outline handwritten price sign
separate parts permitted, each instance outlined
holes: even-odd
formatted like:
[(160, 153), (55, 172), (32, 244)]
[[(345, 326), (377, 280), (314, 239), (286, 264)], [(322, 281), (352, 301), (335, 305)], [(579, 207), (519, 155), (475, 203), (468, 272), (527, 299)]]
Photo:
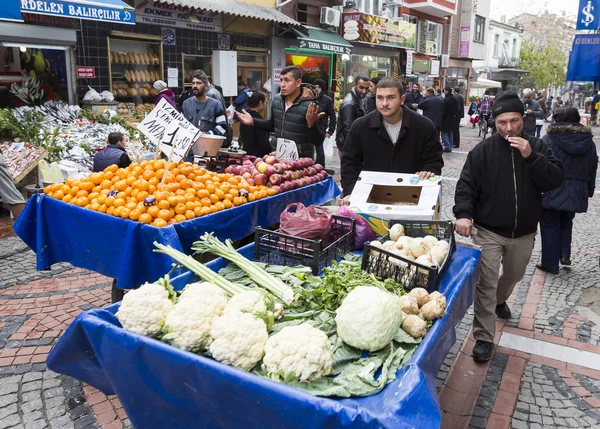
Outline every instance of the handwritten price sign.
[(162, 152), (174, 162), (177, 163), (186, 156), (190, 148), (195, 142), (200, 131), (186, 120), (185, 122), (171, 122), (166, 128), (162, 138), (160, 147)]
[(291, 161), (296, 161), (299, 157), (296, 143), (292, 140), (280, 138), (277, 139), (276, 158), (281, 159)]

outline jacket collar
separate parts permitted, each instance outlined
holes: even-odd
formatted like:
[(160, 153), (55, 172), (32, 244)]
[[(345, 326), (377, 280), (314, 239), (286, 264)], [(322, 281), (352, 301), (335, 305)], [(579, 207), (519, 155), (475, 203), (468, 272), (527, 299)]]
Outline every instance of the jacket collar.
[[(392, 142), (386, 129), (383, 122), (383, 118), (380, 112), (376, 110), (370, 115), (372, 115), (369, 122), (369, 127), (373, 129), (378, 129), (378, 135), (383, 138), (392, 143), (396, 143), (397, 142)], [(400, 132), (398, 137), (398, 141), (400, 141), (406, 132), (410, 129), (411, 125), (411, 115), (416, 114), (406, 107), (406, 105), (402, 106), (403, 111), (402, 124)]]
[(572, 134), (579, 133), (592, 134), (591, 128), (583, 125), (579, 123), (553, 123), (548, 127), (547, 132), (549, 134)]
[(124, 152), (125, 152), (125, 149), (122, 147), (118, 145), (109, 144), (105, 147), (108, 148), (112, 148), (120, 150)]

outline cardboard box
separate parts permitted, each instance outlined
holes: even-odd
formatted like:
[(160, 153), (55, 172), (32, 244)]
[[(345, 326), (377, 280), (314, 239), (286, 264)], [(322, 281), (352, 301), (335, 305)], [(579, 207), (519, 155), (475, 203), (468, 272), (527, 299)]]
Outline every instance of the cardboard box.
[(441, 200), (441, 176), (436, 176), (423, 181), (418, 181), (417, 175), (409, 174), (386, 173), (369, 171), (362, 171), (350, 197), (350, 208), (367, 221), (375, 232), (380, 235), (387, 235), (388, 221), (392, 219), (413, 220), (439, 220)]

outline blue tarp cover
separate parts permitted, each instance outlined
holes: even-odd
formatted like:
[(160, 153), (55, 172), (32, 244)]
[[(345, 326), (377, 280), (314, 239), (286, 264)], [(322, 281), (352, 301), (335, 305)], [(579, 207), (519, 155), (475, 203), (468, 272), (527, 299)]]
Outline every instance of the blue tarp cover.
[(302, 202), (306, 205), (314, 204), (321, 205), (339, 195), (340, 191), (332, 177), (328, 177), (325, 181), (188, 221), (160, 228), (92, 211), (39, 194), (31, 198), (14, 226), (15, 233), (37, 254), (37, 270), (47, 269), (57, 262), (68, 262), (77, 267), (84, 268), (118, 279), (118, 287), (124, 289), (136, 288), (147, 281), (154, 281), (171, 270), (171, 258), (153, 252), (153, 240), (190, 254), (192, 243), (206, 232), (213, 232), (221, 240), (230, 239), (234, 241), (252, 234), (257, 226), (265, 227), (279, 222), (280, 215), (289, 203)]
[[(77, 317), (48, 356), (47, 365), (51, 370), (77, 378), (97, 388), (106, 394), (117, 394), (135, 428), (258, 428), (308, 428), (406, 428), (431, 429), (440, 427), (441, 415), (435, 383), (440, 366), (456, 339), (455, 327), (472, 303), (476, 281), (476, 270), (480, 254), (478, 250), (459, 246), (439, 286), (439, 291), (446, 296), (448, 303), (446, 315), (435, 323), (408, 363), (398, 371), (397, 378), (378, 394), (369, 397), (344, 399), (321, 398), (282, 384), (234, 368), (205, 357), (182, 351), (158, 341), (123, 330), (115, 316), (119, 303), (106, 308), (84, 312)], [(206, 264), (215, 271), (227, 264), (221, 258)], [(254, 248), (252, 243), (239, 251), (251, 259)]]

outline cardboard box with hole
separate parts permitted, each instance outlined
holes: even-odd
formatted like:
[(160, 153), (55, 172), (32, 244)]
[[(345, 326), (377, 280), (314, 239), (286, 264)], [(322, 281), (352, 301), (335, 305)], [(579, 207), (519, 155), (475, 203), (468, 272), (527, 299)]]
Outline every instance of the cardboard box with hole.
[(387, 234), (389, 220), (393, 219), (412, 220), (439, 220), (441, 199), (441, 176), (435, 176), (429, 179), (421, 181), (414, 174), (403, 174), (362, 171), (351, 195), (349, 203), (351, 209), (367, 221), (376, 233), (383, 236)]

